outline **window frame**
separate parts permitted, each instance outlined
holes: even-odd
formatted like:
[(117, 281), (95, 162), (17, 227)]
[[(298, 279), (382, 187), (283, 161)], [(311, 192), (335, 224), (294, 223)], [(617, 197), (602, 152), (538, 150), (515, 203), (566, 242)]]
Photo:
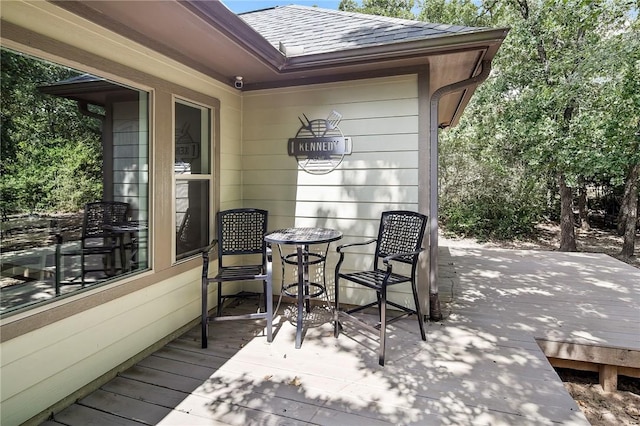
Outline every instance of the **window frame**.
[[(166, 242), (170, 237), (170, 224), (173, 219), (167, 207), (157, 208), (161, 202), (155, 192), (160, 188), (168, 188), (173, 179), (166, 170), (173, 166), (170, 156), (157, 150), (157, 146), (170, 146), (173, 137), (169, 134), (173, 96), (195, 100), (200, 104), (210, 105), (213, 109), (212, 134), (212, 144), (211, 148), (214, 192), (210, 207), (215, 212), (220, 204), (220, 99), (187, 86), (103, 57), (83, 49), (61, 42), (52, 43), (50, 38), (17, 26), (7, 24), (3, 30), (2, 46), (9, 49), (99, 76), (112, 81), (145, 91), (149, 94), (148, 104), (149, 114), (149, 270), (98, 287), (90, 288), (79, 294), (74, 293), (72, 297), (55, 298), (48, 302), (15, 310), (0, 317), (0, 343), (11, 340), (70, 317), (77, 315), (200, 267), (202, 263), (194, 257), (176, 264), (172, 261), (170, 251), (166, 249)], [(210, 87), (216, 86), (216, 81), (211, 80)]]
[[(177, 216), (177, 208), (176, 189), (178, 181), (204, 181), (208, 182), (208, 205), (209, 209), (208, 222), (208, 226), (205, 246), (187, 252), (184, 257), (178, 258), (177, 249), (177, 232), (172, 232), (171, 256), (172, 264), (177, 264), (198, 255), (211, 241), (214, 230), (215, 216), (215, 207), (219, 204), (215, 202), (216, 184), (219, 184), (219, 179), (216, 179), (216, 173), (219, 169), (216, 161), (216, 136), (215, 131), (216, 113), (219, 109), (211, 105), (178, 95), (174, 93), (172, 97), (172, 163), (175, 168), (176, 160), (176, 104), (180, 104), (191, 107), (200, 109), (202, 118), (208, 115), (207, 129), (208, 139), (208, 155), (209, 173), (187, 174), (180, 174), (173, 171), (172, 176), (172, 188), (171, 205), (172, 217), (176, 225), (178, 225)], [(205, 127), (203, 125), (200, 130), (201, 134), (204, 134)], [(208, 110), (208, 114), (204, 113)]]
[[(16, 306), (0, 313), (0, 317), (3, 321), (16, 315), (22, 315), (31, 311), (46, 310), (48, 306), (55, 305), (69, 298), (75, 298), (108, 286), (117, 285), (130, 281), (140, 275), (148, 275), (152, 269), (152, 257), (151, 235), (153, 231), (151, 221), (153, 207), (151, 199), (152, 195), (152, 189), (153, 161), (152, 157), (153, 147), (153, 118), (155, 94), (152, 88), (140, 83), (112, 74), (101, 69), (97, 69), (73, 62), (65, 58), (45, 53), (10, 42), (1, 41), (0, 49), (9, 51), (15, 54), (24, 55), (34, 60), (62, 68), (66, 68), (80, 75), (87, 73), (123, 88), (138, 92), (137, 108), (139, 112), (144, 110), (145, 116), (138, 118), (138, 123), (146, 126), (145, 130), (138, 128), (138, 136), (146, 133), (146, 176), (147, 182), (141, 185), (147, 189), (144, 194), (138, 194), (146, 203), (145, 215), (148, 225), (147, 229), (146, 266), (142, 269), (133, 272), (117, 274), (112, 277), (60, 294), (55, 294), (51, 297), (46, 299)], [(103, 193), (108, 195), (112, 201), (122, 202), (125, 197), (115, 192), (114, 164), (114, 158), (102, 158), (102, 169), (108, 168), (112, 174), (108, 181), (111, 186), (103, 188)], [(105, 127), (113, 132), (113, 122), (106, 124), (102, 123), (103, 131)], [(112, 151), (114, 146), (112, 135), (108, 142)], [(55, 248), (54, 241), (47, 245)], [(142, 94), (146, 95), (142, 101)], [(104, 173), (102, 178), (104, 184)]]

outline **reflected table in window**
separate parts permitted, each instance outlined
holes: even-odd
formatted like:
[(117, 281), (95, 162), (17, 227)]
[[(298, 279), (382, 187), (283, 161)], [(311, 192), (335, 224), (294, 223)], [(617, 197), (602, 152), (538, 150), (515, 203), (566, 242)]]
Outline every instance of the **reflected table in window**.
[[(283, 263), (297, 266), (297, 283), (283, 284), (282, 291), (288, 296), (297, 298), (297, 314), (295, 347), (300, 349), (302, 341), (303, 316), (305, 304), (309, 313), (309, 300), (327, 293), (324, 279), (322, 283), (309, 281), (309, 265), (323, 265), (323, 277), (324, 277), (324, 264), (326, 260), (329, 244), (342, 238), (342, 232), (327, 228), (300, 228), (289, 228), (276, 230), (266, 235), (265, 240), (269, 243), (280, 245), (296, 245), (296, 252), (281, 256)], [(311, 245), (326, 244), (326, 249), (318, 253), (309, 251)]]
[[(134, 220), (126, 222), (109, 225), (105, 225), (104, 228), (108, 230), (118, 237), (120, 244), (120, 249), (123, 256), (123, 270), (131, 271), (138, 268), (140, 261), (140, 246), (145, 245), (147, 241), (148, 221), (137, 221)], [(125, 260), (124, 256), (125, 250), (128, 245), (130, 249), (130, 254)], [(127, 234), (129, 237), (129, 243), (125, 241)]]

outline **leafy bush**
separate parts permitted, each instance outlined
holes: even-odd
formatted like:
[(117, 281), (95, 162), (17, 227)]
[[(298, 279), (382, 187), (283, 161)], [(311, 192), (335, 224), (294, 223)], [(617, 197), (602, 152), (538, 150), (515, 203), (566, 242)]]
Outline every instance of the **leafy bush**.
[(81, 114), (75, 101), (44, 94), (37, 90), (39, 86), (57, 82), (78, 74), (63, 67), (32, 59), (17, 53), (1, 49), (1, 95), (0, 100), (2, 148), (0, 159), (0, 205), (3, 217), (11, 213), (22, 213), (68, 211), (78, 211), (86, 202), (102, 198), (102, 164), (101, 121)]
[(448, 231), (458, 234), (477, 237), (481, 239), (511, 239), (526, 236), (533, 233), (536, 222), (541, 218), (543, 197), (540, 196), (540, 192), (533, 189), (533, 183), (525, 181), (513, 189), (506, 185), (495, 187), (491, 185), (479, 185), (460, 193), (457, 197), (442, 201), (440, 214), (443, 226)]

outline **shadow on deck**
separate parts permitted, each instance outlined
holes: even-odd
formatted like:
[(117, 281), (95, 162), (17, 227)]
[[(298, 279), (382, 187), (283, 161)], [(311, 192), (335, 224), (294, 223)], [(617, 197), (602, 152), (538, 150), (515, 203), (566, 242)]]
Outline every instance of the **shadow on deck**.
[[(328, 310), (318, 305), (307, 328), (301, 349), (294, 349), (295, 327), (285, 304), (276, 317), (274, 342), (267, 343), (262, 322), (223, 322), (211, 324), (209, 348), (201, 350), (198, 325), (128, 369), (52, 417), (45, 425), (129, 424), (178, 425), (317, 424), (338, 425), (419, 424), (512, 424), (525, 425), (558, 424), (589, 425), (550, 364), (537, 342), (628, 349), (631, 364), (638, 363), (640, 271), (601, 255), (509, 251), (469, 248), (452, 248), (441, 252), (440, 279), (441, 296), (447, 318), (443, 322), (427, 324), (427, 342), (421, 342), (414, 318), (399, 321), (390, 328), (386, 367), (378, 366), (373, 337), (348, 329), (335, 340)], [(242, 313), (257, 308), (259, 301), (248, 301), (228, 308)], [(577, 354), (576, 346), (566, 346), (565, 355)]]

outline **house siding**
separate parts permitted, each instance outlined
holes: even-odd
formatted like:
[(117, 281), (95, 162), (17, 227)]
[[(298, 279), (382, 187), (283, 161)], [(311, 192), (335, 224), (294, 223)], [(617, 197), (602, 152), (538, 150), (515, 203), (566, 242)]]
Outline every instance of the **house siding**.
[[(3, 26), (3, 45), (149, 91), (151, 95), (150, 197), (151, 217), (152, 271), (0, 320), (1, 332), (10, 331), (1, 339), (1, 425), (17, 425), (49, 409), (70, 396), (78, 396), (82, 388), (117, 370), (131, 359), (197, 319), (200, 312), (200, 262), (196, 257), (173, 265), (170, 244), (175, 227), (171, 203), (173, 196), (173, 135), (171, 105), (175, 96), (207, 105), (206, 99), (214, 99), (219, 113), (213, 126), (218, 150), (214, 168), (218, 176), (213, 208), (221, 210), (243, 206), (269, 210), (269, 230), (294, 226), (323, 226), (343, 231), (342, 244), (376, 237), (381, 211), (392, 209), (425, 210), (418, 184), (424, 162), (419, 145), (424, 117), (420, 116), (419, 76), (410, 75), (252, 92), (240, 92), (46, 2), (3, 2), (2, 12)], [(344, 116), (339, 126), (345, 136), (353, 138), (353, 151), (333, 172), (323, 175), (312, 175), (300, 170), (294, 158), (287, 155), (286, 142), (297, 133), (303, 113), (310, 119), (326, 118), (334, 109)], [(344, 286), (342, 300), (355, 304), (372, 297), (356, 288)], [(345, 262), (344, 268), (352, 269), (370, 266), (371, 256), (354, 256)], [(326, 269), (330, 294), (333, 287), (333, 271), (337, 258), (333, 242)], [(409, 289), (399, 288), (390, 296), (393, 301), (409, 303)], [(274, 288), (279, 291), (282, 274), (276, 263)], [(123, 76), (113, 64), (134, 71)], [(215, 293), (211, 290), (209, 306), (215, 305)], [(37, 327), (31, 324), (34, 317), (39, 318)]]
[[(243, 98), (243, 119), (244, 123), (242, 185), (244, 206), (269, 210), (269, 230), (297, 226), (313, 226), (334, 228), (343, 232), (343, 239), (331, 245), (329, 258), (326, 267), (326, 276), (329, 292), (333, 293), (333, 272), (338, 258), (334, 246), (376, 237), (381, 213), (386, 210), (397, 209), (418, 210), (419, 123), (418, 104), (418, 78), (415, 74), (340, 83), (324, 84), (293, 89), (277, 89), (244, 93)], [(320, 175), (310, 174), (299, 168), (295, 158), (287, 155), (287, 139), (295, 136), (305, 115), (311, 120), (327, 117), (334, 110), (343, 115), (338, 125), (344, 135), (352, 138), (352, 154), (345, 156), (341, 164), (331, 173)], [(341, 301), (357, 304), (376, 296), (343, 282)], [(346, 258), (343, 268), (352, 269), (371, 266), (372, 256), (356, 256)], [(391, 300), (412, 304), (409, 287), (396, 289), (391, 295)], [(275, 290), (279, 290), (282, 273), (279, 267), (274, 267)], [(295, 278), (295, 273), (286, 269), (285, 282)], [(360, 254), (373, 254), (372, 244), (368, 249), (355, 250)], [(312, 271), (310, 276), (318, 275), (321, 271)]]
[[(0, 347), (1, 401), (0, 425), (17, 425), (38, 416), (70, 395), (78, 395), (82, 388), (113, 372), (128, 361), (197, 319), (200, 313), (200, 260), (196, 257), (174, 265), (171, 257), (173, 180), (172, 94), (206, 104), (208, 99), (215, 100), (211, 106), (219, 109), (218, 122), (213, 124), (220, 155), (215, 158), (215, 169), (218, 176), (213, 203), (221, 208), (239, 207), (241, 203), (241, 99), (240, 92), (67, 12), (48, 2), (12, 2), (2, 4), (2, 45), (151, 92), (150, 162), (152, 271), (132, 277), (1, 319), (2, 343)], [(129, 155), (124, 150), (121, 159)]]
[[(147, 140), (149, 135), (146, 127), (139, 129), (140, 117), (144, 117), (142, 122), (147, 125), (147, 105), (145, 101), (142, 112), (138, 102), (118, 102), (113, 105), (113, 175), (110, 180), (106, 182), (112, 186), (113, 200), (129, 203), (130, 207), (130, 215), (133, 220), (148, 220), (147, 212), (149, 207), (148, 192), (148, 170), (149, 158), (143, 141)], [(147, 167), (138, 167), (142, 163)]]

